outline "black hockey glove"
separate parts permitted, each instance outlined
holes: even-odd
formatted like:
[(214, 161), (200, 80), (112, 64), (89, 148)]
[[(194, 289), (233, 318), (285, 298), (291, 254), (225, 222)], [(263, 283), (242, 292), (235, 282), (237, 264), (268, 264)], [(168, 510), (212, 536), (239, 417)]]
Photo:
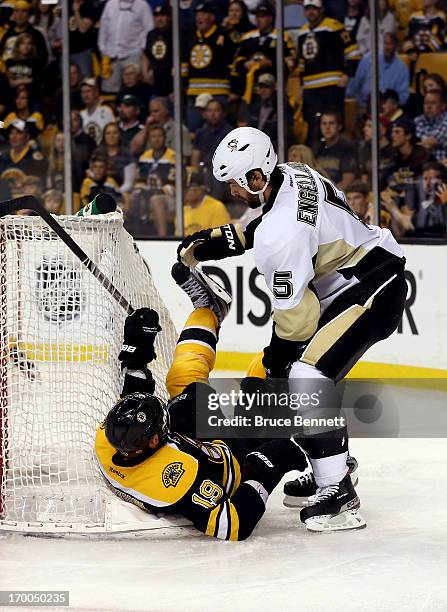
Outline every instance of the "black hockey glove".
[(219, 260), (228, 257), (240, 255), (245, 252), (245, 237), (241, 227), (237, 224), (227, 224), (217, 228), (203, 230), (186, 237), (179, 246), (177, 251), (179, 260), (183, 262), (186, 266), (194, 267), (198, 262), (212, 260)]
[(134, 370), (144, 370), (146, 365), (156, 358), (156, 354), (154, 348), (154, 344), (157, 333), (162, 329), (159, 323), (159, 316), (157, 312), (149, 308), (142, 308), (137, 310), (131, 315), (126, 318), (124, 329), (124, 341), (120, 352), (118, 358), (122, 363), (122, 367)]
[(281, 379), (288, 378), (292, 364), (298, 359), (302, 351), (304, 344), (300, 342), (291, 341), (280, 338), (276, 333), (274, 323), (271, 341), (269, 346), (264, 348), (264, 355), (262, 361), (264, 367), (268, 378)]

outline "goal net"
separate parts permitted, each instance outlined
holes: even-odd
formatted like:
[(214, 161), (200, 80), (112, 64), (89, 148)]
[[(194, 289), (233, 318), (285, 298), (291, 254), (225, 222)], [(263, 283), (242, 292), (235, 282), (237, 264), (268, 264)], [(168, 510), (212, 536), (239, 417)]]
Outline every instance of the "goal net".
[[(0, 222), (0, 528), (24, 531), (111, 531), (111, 494), (99, 474), (93, 452), (95, 433), (98, 425), (119, 397), (123, 381), (117, 356), (121, 345), (126, 314), (109, 293), (73, 254), (40, 217), (6, 216)], [(158, 396), (166, 400), (165, 376), (171, 361), (176, 339), (175, 328), (154, 284), (149, 270), (126, 231), (119, 213), (86, 217), (57, 217), (60, 223), (134, 308), (150, 306), (159, 312), (162, 331), (157, 338), (157, 359), (151, 366)]]

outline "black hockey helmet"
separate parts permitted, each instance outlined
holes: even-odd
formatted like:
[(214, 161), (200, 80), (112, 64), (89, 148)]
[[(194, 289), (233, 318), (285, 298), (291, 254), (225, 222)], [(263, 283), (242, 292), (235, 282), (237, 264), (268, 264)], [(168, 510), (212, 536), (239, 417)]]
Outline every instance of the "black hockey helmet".
[(105, 420), (105, 435), (110, 444), (118, 451), (124, 455), (138, 455), (147, 452), (149, 439), (157, 433), (163, 443), (169, 432), (169, 413), (158, 398), (148, 393), (134, 392), (119, 400), (111, 410)]

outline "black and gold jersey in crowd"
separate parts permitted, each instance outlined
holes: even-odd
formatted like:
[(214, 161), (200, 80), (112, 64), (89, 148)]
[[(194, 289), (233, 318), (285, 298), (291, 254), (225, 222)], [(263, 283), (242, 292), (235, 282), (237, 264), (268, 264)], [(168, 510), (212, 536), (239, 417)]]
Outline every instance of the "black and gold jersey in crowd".
[[(238, 49), (235, 55), (231, 70), (232, 84), (232, 90), (241, 95), (247, 96), (247, 92), (253, 88), (255, 81), (261, 73), (269, 73), (276, 74), (276, 60), (277, 30), (274, 29), (268, 33), (263, 34), (257, 29), (250, 31), (243, 35)], [(286, 32), (284, 38), (284, 60), (286, 72), (292, 71), (296, 64), (296, 52), (293, 43)], [(251, 60), (255, 62), (264, 58), (270, 60), (272, 66), (266, 67), (260, 67), (255, 65), (247, 70), (244, 63)], [(251, 102), (251, 94), (245, 101)]]
[[(103, 423), (96, 432), (95, 451), (100, 470), (109, 485), (119, 497), (145, 510), (168, 513), (180, 514), (192, 521), (195, 527), (208, 535), (214, 536), (217, 528), (228, 529), (228, 533), (222, 534), (224, 539), (237, 539), (238, 523), (237, 514), (228, 501), (240, 484), (240, 468), (238, 462), (227, 445), (223, 441), (200, 442), (175, 433), (171, 434), (167, 442), (150, 456), (139, 463), (133, 462), (124, 463), (121, 457), (106, 439)], [(225, 515), (225, 521), (220, 521), (218, 514)]]
[(304, 89), (313, 89), (337, 85), (344, 73), (353, 77), (358, 62), (361, 56), (358, 45), (352, 39), (341, 23), (334, 19), (324, 18), (317, 26), (311, 29), (307, 23), (298, 32), (298, 48), (299, 68), (302, 78)]
[(208, 93), (212, 95), (226, 95), (230, 94), (229, 66), (232, 60), (231, 53), (232, 46), (226, 34), (222, 33), (214, 24), (209, 31), (203, 34), (197, 30), (193, 35), (188, 47), (185, 59), (182, 64), (182, 76), (188, 77), (187, 96), (196, 96), (202, 93)]
[(172, 43), (172, 32), (170, 28), (166, 31), (155, 29), (148, 32), (144, 52), (149, 61), (154, 74), (154, 79), (153, 88), (156, 94), (160, 96), (164, 96), (170, 94), (173, 90), (173, 83), (172, 68), (173, 64)]
[(421, 52), (434, 52), (442, 50), (445, 46), (446, 24), (446, 14), (442, 11), (437, 11), (436, 15), (428, 16), (424, 15), (423, 11), (419, 11), (412, 15), (409, 22), (409, 37), (413, 42), (417, 50)]
[[(248, 32), (242, 36), (239, 48), (236, 53), (234, 61), (234, 70), (238, 71), (240, 68), (240, 64), (252, 59), (262, 56), (270, 60), (272, 64), (268, 71), (271, 73), (276, 73), (276, 57), (277, 35), (277, 30), (275, 29), (266, 34), (262, 34), (257, 28)], [(287, 69), (290, 71), (294, 69), (296, 62), (296, 52), (292, 41), (286, 32), (284, 35), (284, 59)]]
[(0, 175), (6, 170), (13, 168), (21, 170), (24, 174), (41, 176), (45, 174), (46, 170), (46, 162), (42, 153), (38, 150), (32, 148), (28, 143), (19, 153), (11, 149), (0, 152)]

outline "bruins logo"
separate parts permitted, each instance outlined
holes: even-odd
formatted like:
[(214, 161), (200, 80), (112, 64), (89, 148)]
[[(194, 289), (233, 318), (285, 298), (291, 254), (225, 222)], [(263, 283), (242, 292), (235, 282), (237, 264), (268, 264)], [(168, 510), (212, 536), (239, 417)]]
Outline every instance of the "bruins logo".
[(175, 462), (166, 466), (163, 471), (162, 475), (162, 479), (163, 485), (167, 488), (171, 487), (175, 487), (178, 483), (180, 479), (185, 472), (182, 466), (182, 462)]
[(304, 59), (309, 60), (313, 60), (317, 55), (319, 51), (318, 41), (314, 33), (311, 32), (307, 35), (303, 45), (302, 51)]
[(167, 46), (164, 40), (160, 39), (159, 38), (152, 46), (151, 50), (153, 55), (155, 59), (159, 61), (165, 58), (167, 51)]
[(209, 66), (212, 61), (213, 57), (212, 49), (208, 45), (202, 44), (197, 44), (192, 48), (190, 58), (190, 62), (193, 67), (197, 69), (203, 69)]

